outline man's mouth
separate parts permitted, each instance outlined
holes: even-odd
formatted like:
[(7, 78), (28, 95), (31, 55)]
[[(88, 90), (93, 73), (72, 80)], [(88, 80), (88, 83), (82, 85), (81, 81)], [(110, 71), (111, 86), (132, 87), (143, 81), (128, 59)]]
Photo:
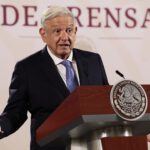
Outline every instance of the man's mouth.
[(59, 46), (64, 47), (69, 47), (71, 45), (69, 44), (59, 44)]

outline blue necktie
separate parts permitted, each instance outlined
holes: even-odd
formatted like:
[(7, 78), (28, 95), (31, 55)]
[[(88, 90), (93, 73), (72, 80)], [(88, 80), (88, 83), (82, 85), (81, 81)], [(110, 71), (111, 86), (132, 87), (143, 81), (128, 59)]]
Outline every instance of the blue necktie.
[(76, 76), (74, 70), (72, 66), (72, 64), (69, 60), (65, 60), (61, 63), (65, 66), (66, 70), (66, 83), (69, 90), (71, 92), (76, 88), (78, 84)]

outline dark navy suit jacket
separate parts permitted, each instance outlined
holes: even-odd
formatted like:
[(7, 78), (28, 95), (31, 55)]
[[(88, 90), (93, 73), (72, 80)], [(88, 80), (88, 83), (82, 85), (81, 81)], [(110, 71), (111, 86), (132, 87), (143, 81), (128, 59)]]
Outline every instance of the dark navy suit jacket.
[[(46, 47), (44, 49), (22, 60), (16, 64), (13, 74), (10, 86), (10, 93), (8, 103), (0, 117), (0, 123), (1, 127), (4, 132), (0, 137), (1, 138), (5, 137), (16, 131), (27, 119), (27, 111), (31, 112), (31, 150), (63, 150), (63, 147), (59, 147), (58, 145), (54, 148), (49, 147), (41, 148), (36, 144), (35, 136), (36, 130), (42, 123), (70, 93), (69, 92), (60, 75), (59, 74), (55, 65), (48, 53)], [(79, 50), (77, 49), (73, 49), (73, 56), (77, 64), (79, 75), (80, 81), (80, 85), (104, 85), (108, 84), (108, 83), (104, 68), (101, 58), (98, 54)]]

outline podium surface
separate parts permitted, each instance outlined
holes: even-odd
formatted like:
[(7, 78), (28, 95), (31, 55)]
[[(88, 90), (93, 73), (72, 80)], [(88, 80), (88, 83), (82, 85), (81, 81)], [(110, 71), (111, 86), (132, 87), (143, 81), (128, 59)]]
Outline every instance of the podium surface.
[[(49, 143), (63, 143), (67, 142), (71, 139), (74, 139), (88, 137), (92, 133), (96, 131), (99, 137), (100, 138), (121, 136), (130, 136), (145, 135), (150, 132), (150, 106), (148, 105), (147, 111), (145, 115), (141, 119), (134, 121), (126, 121), (122, 119), (117, 116), (112, 108), (110, 101), (110, 91), (113, 86), (80, 86), (68, 97), (62, 103), (47, 119), (38, 129), (36, 138), (39, 145), (43, 146)], [(150, 85), (142, 85), (147, 94), (148, 100), (150, 97)], [(105, 145), (105, 139), (101, 142)], [(147, 139), (142, 138), (145, 140)]]

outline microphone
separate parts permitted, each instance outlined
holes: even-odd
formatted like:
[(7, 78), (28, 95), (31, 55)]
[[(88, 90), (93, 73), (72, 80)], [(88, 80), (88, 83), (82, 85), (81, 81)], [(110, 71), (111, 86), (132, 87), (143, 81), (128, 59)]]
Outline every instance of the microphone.
[(121, 77), (125, 79), (124, 75), (119, 71), (117, 69), (115, 72)]

